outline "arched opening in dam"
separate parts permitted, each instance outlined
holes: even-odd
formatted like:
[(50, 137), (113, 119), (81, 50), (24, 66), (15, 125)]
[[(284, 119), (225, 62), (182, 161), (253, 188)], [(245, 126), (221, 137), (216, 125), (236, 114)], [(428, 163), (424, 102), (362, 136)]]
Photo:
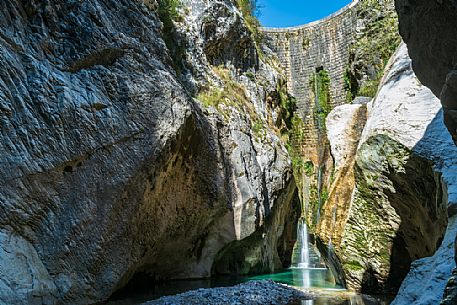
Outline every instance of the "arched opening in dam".
[(258, 8), (257, 12), (259, 20), (262, 26), (279, 28), (300, 26), (308, 23), (317, 21), (327, 17), (339, 11), (352, 2), (352, 0), (319, 1), (307, 0), (291, 0), (287, 1), (275, 0), (258, 0), (257, 3)]

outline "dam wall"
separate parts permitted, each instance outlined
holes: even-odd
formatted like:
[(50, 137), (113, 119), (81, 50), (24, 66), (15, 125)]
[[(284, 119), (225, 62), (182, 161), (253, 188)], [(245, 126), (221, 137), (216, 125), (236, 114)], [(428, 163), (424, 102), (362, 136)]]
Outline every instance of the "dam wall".
[(323, 19), (302, 26), (283, 28), (262, 28), (265, 45), (275, 53), (288, 79), (288, 90), (296, 99), (298, 112), (305, 124), (305, 136), (302, 142), (303, 149), (312, 150), (318, 146), (318, 134), (314, 113), (316, 106), (311, 81), (317, 71), (323, 69), (329, 73), (330, 81), (330, 104), (331, 108), (347, 102), (347, 91), (345, 87), (345, 72), (348, 66), (350, 53), (349, 48), (357, 34), (357, 23), (358, 19), (357, 12), (358, 6), (361, 2), (356, 0), (335, 13)]

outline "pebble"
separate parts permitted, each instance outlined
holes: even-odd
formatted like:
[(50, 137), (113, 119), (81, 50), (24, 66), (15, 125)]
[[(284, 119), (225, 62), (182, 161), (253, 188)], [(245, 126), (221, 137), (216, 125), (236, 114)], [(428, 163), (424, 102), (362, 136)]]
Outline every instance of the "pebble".
[(293, 300), (307, 298), (311, 299), (312, 297), (304, 292), (282, 284), (276, 283), (270, 280), (265, 280), (261, 281), (253, 281), (241, 284), (231, 287), (226, 287), (203, 289), (194, 290), (172, 296), (168, 296), (144, 303), (143, 305), (154, 305), (158, 304), (163, 305), (202, 305), (206, 304), (217, 305), (248, 305), (284, 305), (289, 303)]

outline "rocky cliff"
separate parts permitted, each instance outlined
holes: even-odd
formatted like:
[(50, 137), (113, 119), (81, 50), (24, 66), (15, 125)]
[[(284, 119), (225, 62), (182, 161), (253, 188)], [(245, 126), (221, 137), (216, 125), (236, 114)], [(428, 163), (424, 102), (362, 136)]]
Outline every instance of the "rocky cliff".
[[(383, 291), (395, 292), (401, 287), (393, 304), (436, 304), (441, 300), (447, 279), (451, 274), (454, 263), (453, 254), (455, 230), (453, 206), (456, 187), (455, 171), (457, 163), (453, 157), (457, 151), (445, 129), (440, 104), (431, 91), (420, 83), (412, 70), (406, 47), (402, 45), (391, 62), (375, 99), (367, 105), (368, 119), (360, 137), (345, 136), (343, 143), (337, 133), (328, 132), (336, 160), (345, 165), (354, 164), (354, 190), (349, 201), (342, 195), (339, 200), (328, 200), (323, 210), (337, 210), (333, 227), (338, 230), (328, 230), (328, 223), (321, 223), (318, 234), (326, 243), (331, 239), (334, 250), (340, 258), (348, 286), (354, 289), (368, 292)], [(329, 130), (343, 130), (341, 122), (354, 116), (354, 111), (345, 111), (342, 107), (355, 109), (362, 106), (339, 106), (328, 117)], [(354, 162), (350, 154), (343, 154), (355, 140), (359, 140)], [(336, 192), (349, 180), (340, 176), (334, 182), (331, 192)], [(344, 118), (335, 121), (335, 115)]]
[(393, 1), (356, 0), (339, 11), (321, 20), (306, 25), (288, 28), (263, 28), (264, 44), (275, 53), (288, 79), (288, 90), (296, 99), (298, 114), (293, 126), (290, 152), (293, 160), (294, 170), (302, 201), (309, 207), (306, 212), (309, 224), (312, 230), (320, 218), (321, 208), (328, 195), (334, 173), (332, 157), (326, 134), (327, 130), (325, 120), (330, 111), (336, 106), (352, 102), (356, 97), (365, 96), (371, 97), (375, 95), (386, 64), (400, 42), (396, 24), (397, 20)]
[(250, 262), (257, 272), (279, 268), (291, 245), (290, 227), (297, 216), (294, 209), (295, 184), (279, 130), (285, 126), (285, 100), (280, 98), (282, 76), (262, 58), (251, 27), (232, 1), (182, 1), (181, 5), (173, 6), (174, 1), (33, 1), (6, 0), (0, 3), (0, 121), (1, 127), (0, 156), (0, 275), (0, 302), (10, 304), (84, 304), (104, 300), (139, 274), (146, 274), (154, 279), (205, 277), (210, 276), (214, 258), (231, 242), (255, 237), (259, 254)]
[(457, 39), (455, 23), (454, 21), (457, 16), (457, 4), (455, 0), (447, 0), (433, 1), (421, 0), (417, 1), (403, 0), (396, 0), (396, 9), (399, 15), (400, 29), (400, 33), (407, 44), (412, 58), (414, 70), (423, 84), (430, 88), (435, 95), (440, 98), (443, 105), (445, 123), (455, 142), (457, 141), (457, 113), (456, 84), (455, 55), (457, 52)]
[[(455, 75), (455, 56), (457, 48), (456, 31), (454, 19), (457, 15), (457, 4), (454, 0), (432, 1), (420, 1), (396, 0), (396, 9), (398, 13), (400, 26), (400, 33), (407, 44), (413, 63), (413, 69), (422, 83), (429, 87), (436, 96), (440, 98), (443, 108), (444, 121), (448, 130), (452, 136), (455, 143), (457, 143), (457, 119), (456, 112), (457, 108)], [(454, 274), (449, 281), (443, 304), (453, 304), (457, 302), (457, 289), (455, 283), (455, 269)], [(456, 211), (454, 205), (451, 211)], [(453, 239), (452, 233), (448, 238)], [(455, 254), (457, 258), (457, 249)]]

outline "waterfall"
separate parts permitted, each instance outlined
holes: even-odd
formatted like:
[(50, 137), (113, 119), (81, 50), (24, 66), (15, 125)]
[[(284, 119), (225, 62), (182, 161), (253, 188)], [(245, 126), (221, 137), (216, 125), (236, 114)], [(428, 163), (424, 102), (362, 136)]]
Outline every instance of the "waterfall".
[(299, 260), (296, 265), (300, 268), (309, 268), (309, 263), (310, 259), (309, 252), (309, 248), (308, 231), (306, 222), (304, 218), (300, 218), (298, 225), (297, 232), (298, 240), (300, 247), (299, 251), (300, 251)]

